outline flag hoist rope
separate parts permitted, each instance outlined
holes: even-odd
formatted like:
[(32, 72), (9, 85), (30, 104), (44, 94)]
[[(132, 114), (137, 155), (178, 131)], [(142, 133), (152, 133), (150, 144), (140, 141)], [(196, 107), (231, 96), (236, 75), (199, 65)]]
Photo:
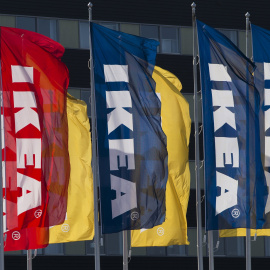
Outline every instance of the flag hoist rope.
[(192, 8), (192, 14), (193, 36), (193, 67), (194, 89), (194, 107), (195, 129), (195, 160), (196, 182), (196, 208), (197, 230), (197, 249), (198, 269), (203, 270), (203, 264), (202, 241), (202, 229), (201, 206), (201, 192), (200, 181), (199, 166), (200, 168), (199, 161), (199, 139), (198, 116), (198, 98), (197, 91), (198, 93), (197, 78), (197, 67), (196, 58), (198, 54), (197, 50), (197, 46), (196, 23), (196, 15), (195, 10), (197, 5), (193, 2), (191, 6)]
[(92, 137), (92, 165), (94, 185), (94, 222), (95, 234), (94, 238), (95, 248), (95, 270), (100, 270), (100, 236), (99, 232), (98, 211), (98, 173), (97, 150), (96, 125), (96, 112), (95, 93), (94, 74), (93, 55), (92, 51), (91, 28), (90, 24), (92, 20), (92, 9), (93, 5), (90, 1), (88, 4), (89, 16), (89, 37), (90, 59), (90, 81), (91, 89), (90, 87), (91, 95), (91, 103), (90, 101), (91, 109), (91, 115)]

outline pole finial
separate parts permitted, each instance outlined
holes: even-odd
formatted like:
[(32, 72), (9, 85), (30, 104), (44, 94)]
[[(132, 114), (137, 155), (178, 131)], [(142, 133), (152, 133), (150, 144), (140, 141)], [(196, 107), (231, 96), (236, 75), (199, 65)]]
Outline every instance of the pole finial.
[(196, 5), (194, 1), (191, 5), (192, 8), (196, 8)]
[(248, 11), (245, 15), (246, 18), (249, 18), (250, 17), (250, 13)]
[(94, 6), (93, 5), (90, 1), (87, 6), (88, 6), (89, 10), (90, 9)]

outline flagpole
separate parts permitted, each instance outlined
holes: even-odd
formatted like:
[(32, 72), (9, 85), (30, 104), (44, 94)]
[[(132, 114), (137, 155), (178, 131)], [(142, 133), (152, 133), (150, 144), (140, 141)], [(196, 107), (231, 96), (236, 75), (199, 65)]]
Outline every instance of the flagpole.
[(32, 270), (32, 250), (30, 249), (28, 250), (27, 251), (27, 270)]
[[(246, 232), (246, 270), (251, 270), (251, 242), (250, 227), (249, 229), (247, 225)], [(248, 34), (249, 28), (249, 19), (250, 15), (248, 12), (245, 14), (246, 20), (246, 55), (248, 58), (248, 42), (249, 32)], [(249, 186), (248, 187), (249, 189)], [(248, 192), (249, 194), (249, 191)], [(250, 219), (250, 216), (249, 217)]]
[(89, 36), (90, 58), (90, 78), (91, 90), (90, 88), (91, 94), (91, 115), (92, 137), (92, 165), (94, 185), (94, 222), (95, 234), (94, 238), (95, 248), (95, 270), (100, 270), (100, 236), (99, 232), (98, 211), (98, 172), (97, 153), (97, 149), (96, 126), (96, 110), (95, 95), (95, 91), (93, 61), (92, 45), (91, 34), (91, 29), (90, 25), (92, 20), (92, 9), (93, 5), (90, 1), (88, 4), (89, 16)]
[(213, 239), (213, 231), (208, 231), (208, 247), (209, 263), (209, 270), (214, 270), (214, 254)]
[(122, 232), (123, 234), (123, 270), (128, 270), (128, 234), (127, 230), (126, 230)]
[(198, 112), (198, 108), (197, 103), (198, 105), (197, 90), (198, 87), (197, 82), (197, 67), (196, 58), (198, 53), (197, 50), (196, 28), (196, 15), (195, 10), (197, 5), (193, 2), (191, 6), (192, 8), (192, 14), (193, 36), (193, 66), (194, 88), (194, 107), (195, 129), (195, 159), (196, 181), (196, 207), (197, 229), (197, 252), (198, 266), (198, 270), (203, 270), (203, 263), (202, 240), (202, 231), (201, 210), (201, 189), (200, 185), (199, 164), (199, 145)]
[[(4, 234), (3, 228), (4, 224), (3, 223), (3, 183), (2, 175), (3, 177), (2, 170), (2, 150), (0, 152), (0, 158), (1, 162), (0, 169), (0, 210), (0, 270), (4, 270), (4, 241), (3, 232)], [(2, 77), (1, 64), (0, 66), (0, 92), (1, 90), (0, 99), (1, 97), (0, 104), (0, 108), (2, 109), (1, 107), (3, 103), (3, 96), (2, 81)], [(0, 129), (1, 127), (0, 136), (0, 149), (2, 149), (2, 128), (3, 123), (1, 123), (2, 119), (1, 115), (0, 118)]]

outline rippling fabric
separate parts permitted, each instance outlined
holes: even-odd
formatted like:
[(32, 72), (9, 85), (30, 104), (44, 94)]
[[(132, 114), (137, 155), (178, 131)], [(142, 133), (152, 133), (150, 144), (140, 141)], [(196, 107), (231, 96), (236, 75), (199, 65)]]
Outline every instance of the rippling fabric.
[(93, 50), (97, 123), (98, 155), (100, 185), (101, 217), (102, 233), (111, 233), (129, 229), (151, 228), (163, 222), (165, 217), (165, 191), (168, 174), (167, 161), (167, 143), (166, 136), (162, 130), (160, 116), (161, 104), (155, 92), (155, 83), (152, 77), (158, 43), (157, 41), (134, 36), (111, 30), (96, 24), (91, 23), (91, 31)]
[(267, 189), (262, 163), (260, 149), (260, 124), (259, 113), (260, 97), (258, 91), (254, 85), (253, 75), (254, 65), (230, 40), (216, 30), (197, 20), (200, 61), (201, 83), (202, 87), (203, 107), (204, 147), (205, 171), (206, 215), (206, 230), (241, 228), (261, 228), (264, 224), (264, 210), (266, 201)]

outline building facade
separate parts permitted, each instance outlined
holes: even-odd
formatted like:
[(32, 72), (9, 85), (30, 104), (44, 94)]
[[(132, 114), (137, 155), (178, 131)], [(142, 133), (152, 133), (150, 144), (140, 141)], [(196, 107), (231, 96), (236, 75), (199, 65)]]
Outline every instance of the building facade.
[[(150, 0), (113, 0), (93, 0), (93, 21), (115, 30), (158, 40), (160, 42), (156, 64), (161, 67), (175, 74), (180, 80), (183, 86), (182, 92), (190, 105), (191, 120), (194, 121), (193, 89), (193, 58), (191, 1), (179, 0), (156, 1)], [(89, 52), (89, 30), (87, 0), (49, 0), (45, 1), (33, 0), (2, 0), (0, 7), (0, 25), (25, 29), (41, 33), (61, 43), (66, 49), (63, 60), (70, 72), (70, 85), (68, 90), (70, 94), (89, 103), (90, 91), (90, 73), (88, 68)], [(194, 125), (192, 124), (189, 153), (191, 176), (191, 190), (187, 217), (188, 227), (189, 246), (133, 248), (129, 269), (197, 269), (196, 210)], [(266, 0), (249, 1), (217, 0), (202, 0), (197, 2), (197, 18), (207, 24), (218, 29), (228, 37), (243, 51), (245, 51), (245, 12), (251, 12), (251, 22), (259, 26), (270, 29), (270, 23), (268, 19), (270, 8), (270, 3)], [(38, 251), (38, 256), (32, 264), (39, 269), (70, 269), (75, 267), (79, 269), (94, 269), (94, 243), (91, 241), (49, 245), (46, 249)], [(215, 232), (214, 237), (216, 269), (245, 269), (245, 237), (220, 239)], [(122, 269), (122, 234), (114, 234), (101, 236), (101, 263), (102, 269)], [(257, 265), (263, 268), (270, 263), (270, 237), (259, 237), (252, 240), (252, 260), (253, 268), (257, 270)], [(25, 262), (25, 252), (20, 251), (6, 253), (6, 261), (7, 269), (14, 269)], [(207, 241), (205, 233), (204, 245), (205, 265), (207, 269)], [(200, 170), (202, 183), (202, 206), (204, 202), (203, 181), (203, 166)], [(200, 158), (203, 162), (202, 134), (200, 134)], [(204, 225), (204, 207), (202, 207), (203, 221)], [(201, 113), (198, 121), (202, 122)]]

